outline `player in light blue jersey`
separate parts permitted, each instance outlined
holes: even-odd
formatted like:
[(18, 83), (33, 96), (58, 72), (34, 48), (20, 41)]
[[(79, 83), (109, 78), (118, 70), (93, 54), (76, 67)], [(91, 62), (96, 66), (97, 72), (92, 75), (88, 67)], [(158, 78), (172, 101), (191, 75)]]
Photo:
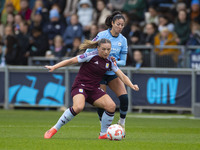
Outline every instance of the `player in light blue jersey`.
[[(109, 39), (111, 42), (111, 49), (110, 56), (114, 56), (118, 66), (125, 66), (126, 64), (127, 55), (128, 51), (127, 40), (121, 33), (124, 27), (125, 21), (125, 19), (121, 12), (117, 11), (112, 13), (114, 14), (107, 17), (105, 23), (109, 28), (109, 29), (98, 33), (96, 37), (93, 40), (95, 41), (104, 38)], [(118, 122), (124, 129), (125, 127), (125, 120), (128, 108), (128, 97), (126, 89), (124, 84), (116, 75), (113, 71), (107, 71), (103, 78), (101, 82), (101, 87), (105, 92), (106, 90), (106, 85), (108, 85), (111, 90), (117, 95), (120, 101), (120, 118)], [(100, 120), (104, 111), (105, 110), (99, 109), (98, 108), (98, 113)], [(96, 49), (87, 49), (87, 53), (88, 52), (95, 50)]]

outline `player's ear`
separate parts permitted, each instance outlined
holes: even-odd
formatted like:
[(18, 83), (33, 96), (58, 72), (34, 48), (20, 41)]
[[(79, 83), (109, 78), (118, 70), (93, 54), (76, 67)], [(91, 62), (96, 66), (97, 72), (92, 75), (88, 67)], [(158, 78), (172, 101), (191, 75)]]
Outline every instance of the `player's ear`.
[(97, 50), (100, 50), (100, 46), (97, 46)]
[(114, 22), (112, 21), (111, 23), (113, 27), (114, 23)]

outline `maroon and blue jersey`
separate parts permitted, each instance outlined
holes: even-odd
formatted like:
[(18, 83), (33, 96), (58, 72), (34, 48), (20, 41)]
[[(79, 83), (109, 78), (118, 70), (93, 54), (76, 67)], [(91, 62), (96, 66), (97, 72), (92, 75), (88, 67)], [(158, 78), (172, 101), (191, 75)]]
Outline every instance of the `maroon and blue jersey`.
[(94, 52), (83, 53), (85, 54), (79, 55), (77, 56), (78, 60), (79, 63), (83, 63), (82, 64), (73, 84), (72, 88), (75, 87), (82, 87), (87, 90), (92, 90), (92, 89), (100, 87), (100, 84), (99, 84), (103, 77), (105, 73), (106, 72), (110, 70), (114, 71), (115, 72), (119, 69), (116, 63), (112, 62), (111, 58), (109, 57), (106, 59), (103, 58), (99, 56), (97, 51), (92, 51)]

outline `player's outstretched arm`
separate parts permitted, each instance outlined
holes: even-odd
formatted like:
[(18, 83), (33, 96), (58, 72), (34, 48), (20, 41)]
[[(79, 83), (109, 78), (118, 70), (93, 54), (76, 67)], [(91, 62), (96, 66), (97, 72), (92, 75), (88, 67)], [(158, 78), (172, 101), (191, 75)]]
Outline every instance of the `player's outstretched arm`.
[(131, 88), (136, 91), (139, 91), (139, 89), (138, 85), (134, 84), (136, 85), (132, 84), (132, 83), (128, 77), (119, 69), (118, 68), (117, 72), (115, 72), (117, 76), (121, 79), (121, 81)]
[(45, 68), (46, 68), (50, 71), (48, 72), (52, 72), (56, 69), (66, 66), (72, 65), (78, 63), (78, 61), (77, 57), (75, 57), (65, 60), (62, 61), (52, 66), (47, 66), (46, 64)]

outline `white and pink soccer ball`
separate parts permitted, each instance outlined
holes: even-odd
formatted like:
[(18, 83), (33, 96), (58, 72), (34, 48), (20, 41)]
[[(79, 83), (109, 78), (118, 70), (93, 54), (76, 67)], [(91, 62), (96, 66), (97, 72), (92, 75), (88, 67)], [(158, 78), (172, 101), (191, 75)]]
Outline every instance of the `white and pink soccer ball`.
[(111, 124), (107, 130), (107, 138), (110, 140), (117, 140), (118, 141), (123, 139), (124, 138), (124, 134), (125, 134), (123, 129), (120, 125), (116, 124), (113, 124), (112, 126)]

